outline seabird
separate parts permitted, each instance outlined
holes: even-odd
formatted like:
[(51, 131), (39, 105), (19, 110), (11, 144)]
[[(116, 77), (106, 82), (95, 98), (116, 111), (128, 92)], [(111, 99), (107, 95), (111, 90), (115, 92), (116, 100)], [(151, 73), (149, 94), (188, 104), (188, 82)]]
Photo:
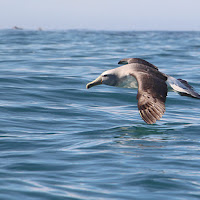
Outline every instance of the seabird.
[(182, 96), (187, 96), (195, 98), (200, 99), (200, 95), (189, 85), (187, 81), (181, 79), (177, 79), (173, 77), (160, 72), (156, 66), (142, 59), (138, 58), (126, 58), (119, 61), (118, 64), (121, 64), (122, 66), (103, 72), (98, 78), (91, 82), (86, 85), (87, 89), (97, 85), (104, 84), (112, 86), (128, 88), (138, 88), (137, 98), (138, 102), (138, 108), (140, 115), (144, 121), (148, 124), (153, 124), (162, 117), (165, 111), (165, 103), (168, 90), (168, 87), (179, 93)]

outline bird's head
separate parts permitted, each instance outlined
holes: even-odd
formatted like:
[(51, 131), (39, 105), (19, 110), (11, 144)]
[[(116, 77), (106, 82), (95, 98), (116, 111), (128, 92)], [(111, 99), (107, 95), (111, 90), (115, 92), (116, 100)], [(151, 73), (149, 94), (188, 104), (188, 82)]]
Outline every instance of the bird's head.
[(91, 82), (86, 85), (87, 90), (88, 89), (94, 86), (102, 84), (113, 86), (116, 86), (118, 81), (118, 77), (115, 71), (113, 70), (109, 70), (104, 72), (98, 77), (98, 78)]

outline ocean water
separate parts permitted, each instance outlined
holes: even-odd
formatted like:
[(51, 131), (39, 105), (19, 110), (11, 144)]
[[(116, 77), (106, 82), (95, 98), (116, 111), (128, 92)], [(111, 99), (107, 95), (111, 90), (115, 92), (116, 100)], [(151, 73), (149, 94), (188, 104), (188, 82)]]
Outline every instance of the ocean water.
[(160, 71), (178, 78), (186, 80), (200, 93), (200, 32), (141, 32), (87, 31), (48, 31), (0, 30), (0, 37), (0, 196), (1, 200), (37, 199), (44, 200), (105, 200), (109, 199), (116, 200), (170, 199), (177, 200), (200, 199), (200, 100), (181, 96), (173, 92), (169, 92), (166, 103), (166, 112), (162, 119), (153, 125), (146, 124), (139, 115), (137, 107), (136, 90), (111, 87), (103, 85), (94, 87), (89, 90), (85, 89), (86, 84), (94, 79), (103, 71), (117, 67), (118, 60), (128, 57), (138, 57), (146, 60), (159, 67)]

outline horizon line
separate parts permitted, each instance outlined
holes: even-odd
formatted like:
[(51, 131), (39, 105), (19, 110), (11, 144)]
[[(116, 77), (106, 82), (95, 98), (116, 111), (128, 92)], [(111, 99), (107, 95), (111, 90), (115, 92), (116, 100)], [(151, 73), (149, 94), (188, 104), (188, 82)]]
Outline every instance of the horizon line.
[(95, 31), (93, 32), (97, 31), (114, 32), (200, 32), (200, 28), (199, 30), (192, 29), (181, 29), (183, 30), (177, 29), (130, 29), (132, 30), (128, 29), (104, 29), (86, 28), (71, 28), (67, 29), (55, 28), (43, 28), (39, 26), (38, 28), (26, 28), (19, 26), (14, 26), (10, 28), (0, 28), (0, 30), (8, 30), (25, 31)]

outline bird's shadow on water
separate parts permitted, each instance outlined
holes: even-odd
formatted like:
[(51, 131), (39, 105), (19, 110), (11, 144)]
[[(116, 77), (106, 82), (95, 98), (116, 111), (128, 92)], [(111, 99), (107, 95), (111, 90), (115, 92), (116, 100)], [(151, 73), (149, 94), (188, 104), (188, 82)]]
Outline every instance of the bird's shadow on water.
[(186, 123), (181, 123), (176, 122), (172, 123), (162, 123), (161, 125), (155, 124), (154, 125), (138, 124), (133, 126), (129, 126), (119, 127), (113, 129), (112, 132), (116, 132), (114, 137), (116, 142), (118, 143), (122, 143), (130, 141), (141, 141), (148, 142), (146, 141), (157, 142), (175, 140), (181, 136), (180, 132), (181, 133), (192, 126), (192, 124)]

